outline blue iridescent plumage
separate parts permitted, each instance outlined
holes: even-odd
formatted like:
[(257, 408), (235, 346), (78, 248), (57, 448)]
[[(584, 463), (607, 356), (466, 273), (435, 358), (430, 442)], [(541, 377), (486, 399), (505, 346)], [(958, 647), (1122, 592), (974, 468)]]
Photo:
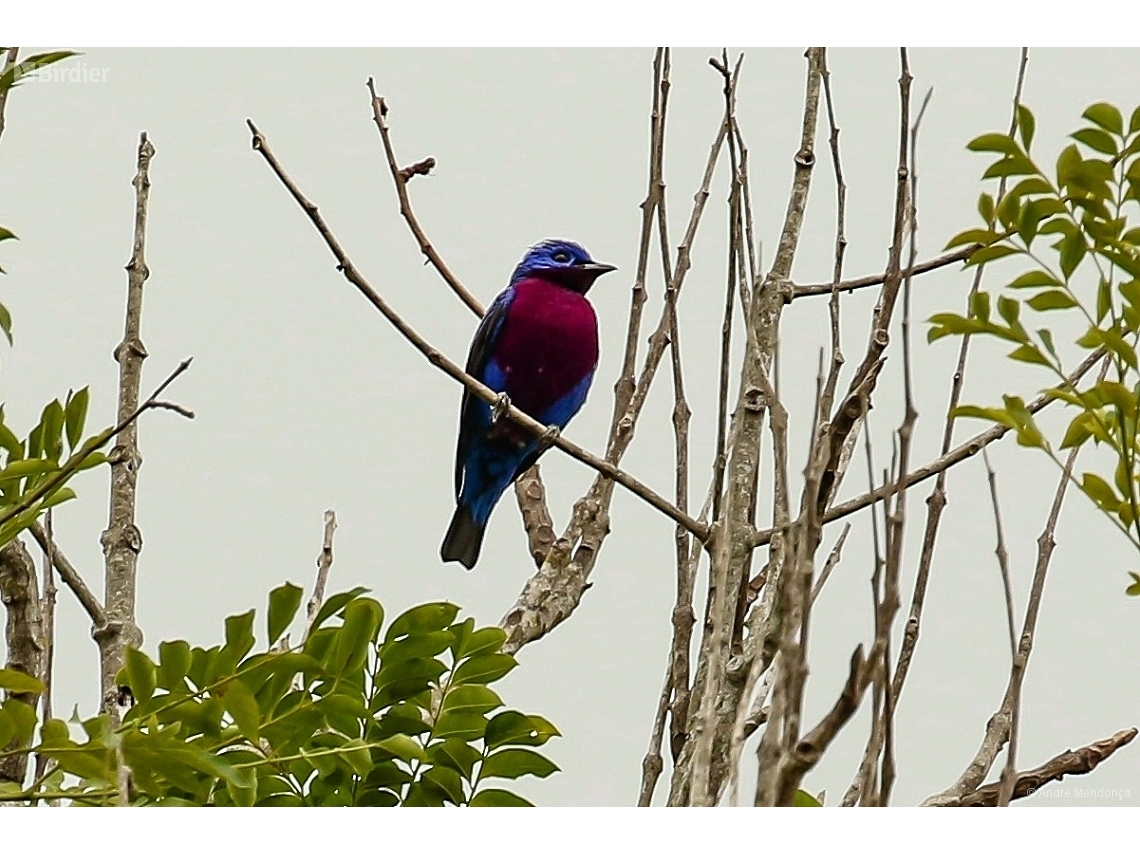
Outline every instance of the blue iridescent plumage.
[[(584, 296), (597, 277), (615, 268), (594, 262), (582, 246), (563, 240), (545, 240), (530, 249), (513, 272), (508, 286), (492, 303), (476, 331), (465, 370), (496, 391), (505, 394), (514, 405), (542, 423), (564, 428), (584, 403), (596, 369), (598, 355), (597, 326), (593, 308)], [(537, 460), (544, 449), (542, 440), (505, 418), (494, 420), (491, 405), (464, 391), (454, 474), (457, 508), (440, 550), (443, 561), (457, 560), (469, 569), (476, 563), (490, 513), (508, 486)]]

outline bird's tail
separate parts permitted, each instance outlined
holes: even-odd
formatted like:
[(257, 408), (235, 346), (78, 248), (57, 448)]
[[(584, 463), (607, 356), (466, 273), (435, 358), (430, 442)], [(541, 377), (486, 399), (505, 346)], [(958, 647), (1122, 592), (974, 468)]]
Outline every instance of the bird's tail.
[(478, 559), (486, 527), (477, 523), (468, 507), (460, 503), (454, 514), (440, 549), (440, 554), (443, 561), (458, 561), (469, 570), (473, 568)]

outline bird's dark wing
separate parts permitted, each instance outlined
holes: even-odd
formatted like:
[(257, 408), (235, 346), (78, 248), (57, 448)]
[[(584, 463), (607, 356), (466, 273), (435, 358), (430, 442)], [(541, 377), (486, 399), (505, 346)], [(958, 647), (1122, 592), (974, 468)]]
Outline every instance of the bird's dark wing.
[[(495, 345), (501, 335), (515, 291), (509, 287), (496, 297), (480, 322), (471, 345), (465, 369), (468, 374), (486, 383), (485, 372), (494, 351)], [(465, 387), (463, 393), (454, 473), (456, 498), (460, 496), (469, 443), (478, 421), (477, 405), (483, 403)]]

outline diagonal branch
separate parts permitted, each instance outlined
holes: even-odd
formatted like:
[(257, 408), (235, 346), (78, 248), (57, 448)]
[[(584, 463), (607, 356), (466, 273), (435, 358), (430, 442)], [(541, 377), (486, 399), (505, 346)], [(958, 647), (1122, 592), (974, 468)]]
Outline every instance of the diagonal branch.
[[(408, 183), (414, 175), (428, 175), (437, 162), (430, 157), (405, 168), (399, 168), (390, 137), (387, 103), (376, 94), (373, 79), (369, 78), (367, 84), (371, 98), (373, 117), (380, 134), (389, 168), (398, 197), (400, 212), (426, 258), (458, 297), (478, 317), (482, 317), (486, 310), (449, 268), (427, 236), (413, 210), (407, 188)], [(539, 567), (555, 540), (552, 518), (546, 500), (545, 487), (537, 464), (520, 476), (513, 485), (532, 557)]]
[[(1049, 783), (1061, 780), (1067, 775), (1088, 774), (1120, 749), (1133, 741), (1138, 732), (1136, 727), (1120, 730), (1112, 736), (1078, 749), (1065, 751), (1037, 767), (1017, 774), (1012, 787), (1011, 795), (1014, 800), (1032, 795)], [(977, 806), (993, 807), (999, 803), (999, 783), (984, 786), (955, 800), (943, 803), (942, 806), (970, 807)]]
[[(902, 482), (902, 486), (909, 487), (928, 479), (971, 457), (993, 442), (1004, 436), (1011, 429), (999, 424), (975, 436), (927, 464), (911, 471)], [(823, 522), (831, 522), (856, 512), (895, 493), (901, 487), (897, 481), (891, 481), (877, 488), (838, 505), (831, 506), (823, 516)], [(1066, 389), (1078, 381), (1106, 355), (1103, 349), (1098, 349), (1090, 354), (1068, 377), (1065, 383), (1053, 388)], [(1043, 393), (1027, 405), (1027, 410), (1035, 414), (1053, 402), (1055, 398)], [(765, 529), (756, 531), (753, 537), (753, 545), (760, 546), (770, 543), (777, 529)]]
[[(466, 386), (476, 396), (489, 403), (500, 404), (500, 396), (461, 368), (428, 342), (396, 312), (356, 269), (325, 222), (316, 205), (307, 199), (279, 163), (263, 135), (250, 120), (246, 120), (252, 135), (253, 148), (261, 154), (278, 178), (309, 218), (336, 259), (337, 268), (402, 335), (433, 364), (449, 376)], [(643, 483), (614, 465), (559, 435), (556, 430), (539, 422), (512, 405), (503, 414), (512, 421), (627, 489), (684, 527), (702, 541), (708, 539), (708, 527), (684, 513)]]
[(29, 531), (42, 549), (51, 556), (51, 562), (63, 582), (72, 590), (80, 604), (91, 619), (93, 627), (99, 627), (106, 623), (106, 615), (102, 605), (97, 598), (57, 544), (40, 523), (36, 522), (29, 527)]

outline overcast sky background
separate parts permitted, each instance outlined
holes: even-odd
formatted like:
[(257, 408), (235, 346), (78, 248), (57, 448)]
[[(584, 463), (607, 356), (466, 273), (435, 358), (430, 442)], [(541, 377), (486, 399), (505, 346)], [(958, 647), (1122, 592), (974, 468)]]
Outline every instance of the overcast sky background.
[[(591, 291), (601, 321), (602, 357), (595, 388), (567, 436), (601, 453), (624, 339), (646, 173), (652, 49), (90, 50), (58, 67), (101, 82), (27, 83), (11, 95), (0, 151), (0, 221), (21, 239), (3, 244), (0, 298), (14, 316), (15, 347), (1, 350), (0, 391), (9, 425), (24, 435), (51, 397), (91, 384), (91, 428), (113, 422), (118, 371), (110, 353), (121, 339), (139, 131), (154, 142), (144, 315), (145, 395), (187, 354), (196, 360), (168, 395), (198, 413), (192, 423), (161, 411), (141, 421), (139, 620), (150, 652), (167, 637), (216, 644), (226, 615), (264, 606), (267, 592), (287, 579), (311, 588), (325, 508), (339, 515), (331, 590), (366, 584), (393, 615), (418, 602), (448, 598), (484, 624), (497, 623), (533, 570), (513, 500), (499, 506), (475, 572), (439, 563), (438, 546), (451, 512), (454, 440), (460, 387), (430, 366), (341, 278), (319, 236), (249, 144), (246, 116), (256, 121), (286, 168), (321, 211), (360, 270), (426, 338), (461, 362), (476, 322), (423, 261), (399, 214), (364, 84), (370, 75), (388, 101), (394, 142), (402, 164), (433, 155), (438, 168), (409, 186), (420, 221), (451, 267), (484, 303), (494, 298), (527, 246), (550, 235), (571, 238), (619, 269)], [(563, 773), (518, 788), (542, 805), (632, 805), (668, 651), (674, 586), (673, 524), (619, 488), (608, 538), (580, 610), (549, 637), (526, 648), (501, 690), (509, 706), (548, 716), (564, 734), (548, 746)], [(973, 754), (1008, 679), (1008, 637), (984, 469), (979, 458), (953, 469), (917, 656), (898, 712), (896, 804), (913, 804), (954, 782)], [(1019, 761), (1025, 768), (1139, 722), (1140, 602), (1123, 594), (1137, 555), (1081, 495), (1068, 496), (1025, 688)], [(937, 255), (950, 235), (973, 225), (986, 158), (964, 150), (972, 136), (1008, 127), (1018, 49), (912, 50), (915, 105), (934, 86), (919, 144), (919, 257)], [(843, 49), (829, 53), (848, 191), (848, 277), (882, 271), (890, 238), (898, 123), (897, 50)], [(805, 68), (801, 49), (748, 49), (738, 94), (740, 121), (751, 150), (753, 201), (767, 262), (782, 220), (801, 121)], [(693, 426), (693, 502), (706, 492), (723, 294), (727, 168), (719, 169), (680, 307)], [(1140, 51), (1032, 50), (1023, 101), (1037, 113), (1036, 155), (1050, 164), (1090, 102), (1111, 100), (1128, 114), (1140, 99)], [(806, 719), (812, 723), (835, 701), (854, 645), (871, 639), (869, 520), (861, 515), (814, 614)], [(675, 51), (665, 160), (672, 240), (679, 240), (722, 110), (721, 77), (705, 63), (713, 49)], [(916, 464), (936, 457), (957, 341), (926, 345), (922, 320), (936, 311), (961, 311), (971, 277), (953, 266), (915, 281)], [(1020, 626), (1039, 534), (1057, 479), (1052, 463), (1006, 438), (991, 454), (998, 469)], [(819, 346), (827, 340), (825, 299), (796, 302), (784, 314), (781, 389), (792, 416), (793, 470), (802, 467)], [(65, 589), (60, 591), (56, 713), (95, 713), (98, 667), (85, 616)], [(94, 588), (100, 591), (108, 474), (98, 469), (75, 480), (80, 497), (56, 513), (58, 542)], [(835, 200), (822, 117), (811, 202), (793, 275), (797, 282), (827, 281), (831, 274)], [(1127, 747), (1090, 777), (1070, 779), (1026, 802), (1047, 805), (1140, 804), (1140, 748)], [(672, 493), (671, 391), (664, 371), (623, 467), (665, 494)], [(963, 400), (990, 405), (1005, 391), (1032, 397), (1048, 379), (1005, 360), (993, 341), (976, 342)], [(805, 783), (837, 802), (854, 774), (869, 725), (865, 708)], [(594, 473), (555, 452), (543, 461), (551, 509), (560, 528)], [(879, 466), (886, 465), (901, 406), (897, 333), (872, 418)], [(844, 344), (851, 364), (862, 350), (873, 293), (844, 299)], [(902, 621), (910, 596), (928, 484), (912, 491)], [(842, 499), (865, 491), (862, 460), (845, 481)], [(991, 289), (1018, 272), (1011, 261), (986, 274)], [(662, 301), (656, 277), (645, 317), (654, 324)], [(986, 426), (962, 421), (958, 439)]]

